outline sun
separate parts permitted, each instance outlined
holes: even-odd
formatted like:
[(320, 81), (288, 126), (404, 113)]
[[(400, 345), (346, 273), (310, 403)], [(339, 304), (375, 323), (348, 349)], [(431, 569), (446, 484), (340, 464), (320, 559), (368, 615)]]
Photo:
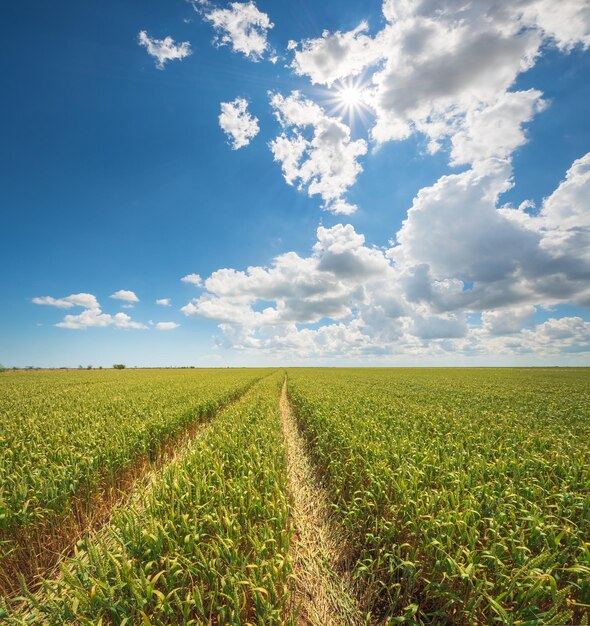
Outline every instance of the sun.
[(362, 91), (358, 87), (351, 85), (347, 85), (337, 90), (337, 97), (345, 107), (350, 108), (355, 108), (361, 105), (363, 96)]
[(366, 84), (360, 79), (344, 81), (331, 89), (327, 98), (333, 111), (351, 124), (358, 118), (364, 122), (366, 117), (370, 112), (371, 108), (368, 101), (368, 90)]

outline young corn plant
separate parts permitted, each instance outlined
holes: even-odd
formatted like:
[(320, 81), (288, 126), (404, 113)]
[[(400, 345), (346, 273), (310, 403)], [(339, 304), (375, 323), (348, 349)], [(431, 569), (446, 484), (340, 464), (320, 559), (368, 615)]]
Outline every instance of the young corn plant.
[[(81, 515), (92, 518), (95, 493), (118, 490), (138, 460), (149, 462), (168, 441), (190, 425), (206, 418), (239, 396), (260, 377), (268, 373), (260, 370), (119, 371), (41, 372), (16, 374), (0, 381), (0, 593), (14, 590), (20, 573), (26, 576), (38, 569), (39, 555), (46, 548), (58, 553), (64, 546), (59, 542), (60, 529), (64, 529), (67, 540), (68, 528), (77, 526)], [(101, 507), (108, 505), (109, 498), (102, 498)]]
[(278, 409), (278, 397), (284, 375), (277, 373), (260, 381), (238, 401), (224, 410), (170, 463), (155, 476), (150, 486), (138, 494), (131, 504), (118, 512), (111, 523), (98, 534), (81, 541), (74, 557), (64, 562), (60, 575), (45, 582), (42, 591), (21, 599), (8, 619), (7, 624), (183, 624), (289, 624), (288, 584), (292, 569), (289, 557), (288, 500), (286, 493), (286, 468)]
[(503, 624), (580, 623), (590, 611), (590, 390), (587, 370), (294, 370), (289, 373), (289, 391), (299, 419), (322, 471), (326, 474), (333, 497), (333, 506), (357, 558), (354, 574), (363, 593), (362, 601), (380, 623), (437, 624), (499, 623)]

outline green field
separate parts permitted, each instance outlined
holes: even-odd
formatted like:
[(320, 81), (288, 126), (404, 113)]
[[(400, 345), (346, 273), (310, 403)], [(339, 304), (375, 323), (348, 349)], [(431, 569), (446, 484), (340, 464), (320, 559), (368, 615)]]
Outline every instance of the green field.
[[(585, 624), (590, 613), (590, 369), (224, 369), (220, 370), (181, 370), (6, 372), (0, 375), (0, 552), (1, 616), (7, 624), (512, 624)], [(330, 512), (316, 521), (300, 512), (301, 493), (311, 507)], [(300, 538), (325, 533), (338, 537), (336, 548)], [(298, 456), (304, 457), (314, 476), (293, 472)], [(294, 445), (285, 426), (291, 418), (302, 439)], [(284, 382), (291, 407), (288, 416), (279, 400)], [(348, 581), (349, 599), (339, 598), (339, 580)], [(305, 564), (316, 573), (312, 586), (306, 581)], [(329, 599), (323, 610), (315, 595)], [(59, 530), (76, 528), (77, 536)]]

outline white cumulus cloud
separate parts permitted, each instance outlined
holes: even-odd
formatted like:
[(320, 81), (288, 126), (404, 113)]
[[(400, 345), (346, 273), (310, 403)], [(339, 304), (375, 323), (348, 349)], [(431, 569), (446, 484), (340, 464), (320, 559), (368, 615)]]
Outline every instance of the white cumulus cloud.
[(249, 144), (251, 140), (258, 134), (259, 130), (258, 119), (250, 114), (248, 110), (248, 102), (243, 98), (236, 98), (234, 101), (221, 103), (221, 113), (219, 116), (219, 124), (221, 128), (227, 135), (232, 149), (236, 150)]
[(195, 273), (191, 273), (181, 278), (181, 281), (190, 284), (197, 286), (201, 286), (202, 284), (202, 280), (200, 275)]
[(367, 35), (368, 25), (362, 21), (357, 28), (347, 32), (338, 32), (331, 34), (325, 30), (321, 38), (304, 40), (299, 43), (292, 41), (289, 48), (295, 51), (291, 66), (298, 75), (307, 75), (313, 84), (324, 84), (330, 86), (336, 81), (360, 74), (366, 67), (374, 64), (382, 58), (382, 52), (380, 48), (379, 41)]
[(456, 133), (452, 135), (451, 165), (468, 164), (495, 157), (505, 159), (510, 158), (513, 152), (527, 141), (522, 125), (530, 121), (535, 114), (543, 110), (547, 104), (541, 99), (541, 91), (531, 89), (526, 91), (506, 92), (495, 102), (484, 108), (469, 111), (466, 115), (464, 122)]
[(228, 8), (213, 8), (209, 2), (198, 2), (201, 6), (200, 10), (207, 21), (211, 23), (217, 34), (215, 41), (218, 45), (229, 45), (234, 52), (239, 52), (253, 61), (259, 61), (270, 49), (267, 39), (267, 33), (274, 26), (266, 13), (260, 11), (252, 0), (248, 2), (231, 2)]
[[(559, 4), (559, 11), (551, 0), (483, 0), (478, 2), (418, 0), (385, 0), (382, 7), (387, 24), (374, 35), (370, 35), (365, 22), (349, 32), (324, 32), (321, 37), (290, 43), (289, 49), (293, 51), (292, 67), (297, 74), (308, 76), (312, 83), (328, 85), (364, 73), (369, 84), (364, 101), (372, 107), (375, 119), (370, 135), (377, 143), (405, 139), (415, 132), (423, 133), (430, 141), (430, 151), (436, 151), (445, 137), (452, 137), (453, 163), (471, 163), (475, 158), (506, 157), (525, 140), (521, 126), (542, 109), (541, 94), (535, 91), (509, 93), (519, 74), (533, 67), (544, 45), (556, 45), (566, 52), (577, 46), (590, 47), (590, 4), (585, 0), (570, 0)], [(485, 155), (477, 150), (483, 147)]]
[[(357, 207), (347, 202), (345, 195), (347, 191), (355, 182), (362, 169), (358, 159), (367, 153), (367, 143), (362, 139), (352, 140), (350, 128), (339, 119), (328, 116), (319, 105), (304, 97), (299, 92), (295, 91), (286, 97), (278, 93), (271, 96), (271, 105), (277, 118), (283, 129), (282, 133), (269, 144), (275, 160), (281, 164), (284, 177), (287, 183), (306, 190), (309, 196), (319, 195), (323, 201), (323, 208), (337, 214), (352, 214)], [(310, 138), (306, 138), (306, 133), (310, 133)]]
[(590, 304), (590, 227), (588, 223), (590, 190), (590, 153), (573, 162), (564, 179), (535, 215), (499, 204), (499, 196), (513, 184), (510, 161), (499, 159), (484, 160), (462, 173), (444, 176), (418, 193), (390, 248), (368, 247), (363, 236), (350, 225), (317, 228), (317, 239), (309, 257), (290, 252), (277, 256), (269, 267), (253, 266), (245, 270), (219, 269), (203, 282), (204, 292), (181, 309), (186, 315), (216, 320), (222, 334), (220, 343), (239, 349), (262, 351), (285, 356), (329, 356), (406, 355), (432, 357), (457, 353), (468, 355), (576, 354), (590, 351), (590, 324), (578, 318), (553, 318), (535, 326), (532, 321), (538, 307), (566, 304)]
[[(418, 302), (428, 302), (440, 309), (464, 308), (478, 311), (522, 304), (550, 305), (567, 302), (583, 305), (590, 301), (590, 230), (586, 220), (590, 183), (584, 164), (590, 161), (587, 155), (572, 165), (563, 183), (545, 201), (539, 215), (531, 216), (523, 210), (498, 205), (498, 196), (512, 186), (512, 172), (508, 161), (492, 160), (459, 174), (443, 176), (433, 186), (422, 189), (416, 197), (406, 219), (396, 237), (397, 243), (389, 252), (397, 267), (406, 274), (412, 286), (413, 299)], [(432, 290), (433, 282), (445, 279), (457, 279), (471, 286), (460, 292), (443, 296)], [(552, 219), (562, 194), (574, 190), (568, 206), (572, 221)]]
[(544, 228), (559, 230), (565, 229), (578, 232), (582, 229), (587, 231), (590, 227), (590, 152), (574, 162), (566, 174), (565, 179), (553, 193), (544, 201), (541, 214), (541, 218)]
[(534, 305), (525, 305), (520, 306), (482, 312), (481, 316), (483, 329), (491, 335), (503, 335), (512, 334), (520, 331), (527, 322), (534, 316), (536, 309)]
[(171, 306), (171, 302), (170, 298), (162, 298), (156, 300), (156, 304), (160, 305), (161, 306)]
[(56, 326), (62, 328), (80, 330), (97, 327), (99, 328), (112, 327), (122, 329), (143, 329), (148, 328), (143, 324), (132, 320), (127, 314), (120, 312), (113, 315), (104, 313), (98, 308), (84, 310), (80, 315), (66, 315), (63, 321), (56, 324)]
[(110, 299), (111, 298), (123, 301), (127, 303), (127, 304), (131, 304), (139, 302), (139, 298), (137, 296), (133, 291), (125, 290), (120, 290), (110, 295)]
[(149, 55), (156, 59), (156, 67), (163, 70), (167, 62), (171, 60), (181, 60), (191, 55), (190, 42), (184, 42), (176, 44), (172, 38), (168, 36), (163, 39), (158, 39), (150, 37), (146, 31), (140, 31), (138, 38), (139, 45), (145, 47)]
[(178, 328), (180, 325), (174, 322), (160, 322), (156, 323), (155, 328), (162, 331), (171, 330)]
[(98, 301), (94, 295), (86, 293), (80, 293), (76, 294), (72, 294), (66, 297), (57, 299), (50, 296), (35, 297), (31, 301), (36, 304), (53, 306), (59, 308), (70, 308), (76, 306), (90, 309), (99, 307)]

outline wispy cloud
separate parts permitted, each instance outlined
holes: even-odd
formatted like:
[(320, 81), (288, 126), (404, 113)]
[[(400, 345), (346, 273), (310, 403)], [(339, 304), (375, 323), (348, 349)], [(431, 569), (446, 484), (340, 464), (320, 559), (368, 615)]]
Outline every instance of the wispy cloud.
[(181, 60), (187, 57), (191, 54), (190, 43), (186, 41), (178, 44), (169, 36), (162, 39), (151, 38), (146, 31), (140, 31), (138, 35), (138, 41), (139, 45), (145, 47), (149, 55), (155, 58), (157, 68), (163, 70), (167, 62), (173, 60)]
[(172, 330), (173, 330), (179, 327), (180, 325), (174, 322), (158, 322), (155, 326), (157, 330), (163, 331)]
[(99, 303), (94, 295), (86, 293), (76, 293), (63, 298), (56, 298), (49, 296), (36, 297), (32, 299), (32, 302), (39, 305), (47, 305), (59, 308), (70, 308), (76, 306), (87, 308), (99, 308)]

